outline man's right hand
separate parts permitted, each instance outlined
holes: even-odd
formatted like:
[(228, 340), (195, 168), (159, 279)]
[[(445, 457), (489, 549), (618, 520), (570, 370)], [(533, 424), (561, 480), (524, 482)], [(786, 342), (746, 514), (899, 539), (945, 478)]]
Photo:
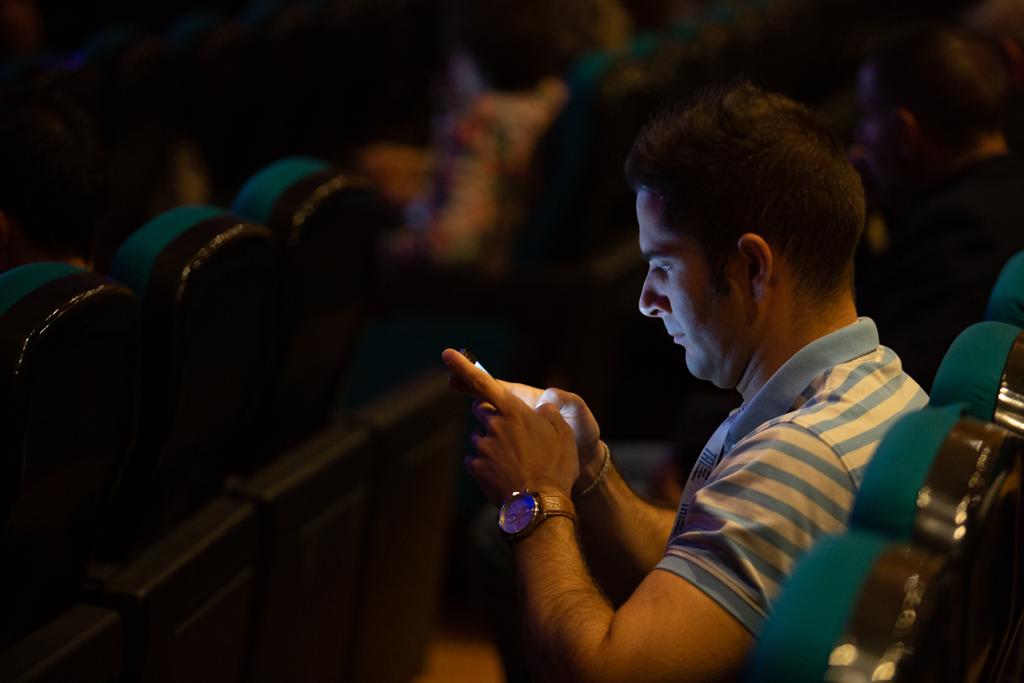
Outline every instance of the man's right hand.
[[(580, 462), (580, 476), (574, 487), (575, 492), (583, 491), (597, 477), (603, 464), (603, 450), (600, 444), (600, 428), (594, 416), (582, 398), (576, 394), (556, 388), (541, 389), (529, 385), (496, 380), (515, 396), (535, 410), (543, 404), (551, 404), (558, 409), (562, 417), (573, 430)], [(471, 393), (461, 382), (453, 381), (452, 386), (460, 391)]]

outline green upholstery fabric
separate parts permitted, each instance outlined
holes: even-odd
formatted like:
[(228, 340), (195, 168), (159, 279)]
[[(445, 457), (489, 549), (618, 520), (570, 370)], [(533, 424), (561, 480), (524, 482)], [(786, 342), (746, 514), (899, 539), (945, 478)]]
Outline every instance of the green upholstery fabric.
[(175, 239), (192, 227), (201, 222), (226, 213), (223, 209), (209, 206), (198, 205), (174, 208), (154, 218), (130, 236), (120, 247), (114, 257), (111, 267), (111, 276), (129, 286), (140, 299), (144, 299), (153, 267), (162, 251)]
[(905, 415), (897, 421), (883, 438), (866, 471), (851, 514), (850, 525), (906, 541), (911, 539), (919, 489), (923, 485), (941, 445), (961, 417), (962, 405), (955, 404), (940, 408), (930, 407)]
[(964, 402), (967, 414), (984, 421), (991, 421), (994, 416), (997, 396), (1006, 360), (1021, 329), (1008, 324), (994, 321), (987, 321), (972, 325), (962, 332), (951, 345), (937, 371), (930, 397), (930, 405), (939, 406)]
[(17, 267), (0, 274), (0, 315), (4, 314), (15, 304), (29, 294), (44, 285), (65, 276), (86, 271), (66, 263), (50, 262), (36, 262)]
[(1018, 327), (1024, 327), (1024, 250), (1010, 258), (1002, 270), (992, 291), (988, 303), (985, 318), (1014, 325)]
[(773, 613), (762, 633), (748, 672), (747, 681), (760, 683), (820, 683), (827, 669), (830, 653), (841, 636), (856, 603), (863, 583), (880, 554), (890, 541), (874, 534), (852, 530), (845, 535), (824, 538), (798, 562), (791, 576), (783, 587)]
[(261, 170), (246, 183), (237, 195), (232, 208), (236, 213), (262, 225), (269, 225), (273, 210), (282, 193), (298, 181), (312, 174), (324, 171), (331, 167), (327, 162), (310, 157), (296, 156), (286, 158), (272, 163)]

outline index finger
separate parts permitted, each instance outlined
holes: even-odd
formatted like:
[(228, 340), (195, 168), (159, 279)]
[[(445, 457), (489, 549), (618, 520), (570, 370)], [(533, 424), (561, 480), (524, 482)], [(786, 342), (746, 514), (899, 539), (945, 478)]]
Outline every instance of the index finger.
[(470, 392), (491, 403), (500, 409), (503, 405), (508, 392), (499, 382), (486, 372), (476, 367), (464, 356), (454, 349), (448, 348), (443, 351), (442, 360), (453, 374)]

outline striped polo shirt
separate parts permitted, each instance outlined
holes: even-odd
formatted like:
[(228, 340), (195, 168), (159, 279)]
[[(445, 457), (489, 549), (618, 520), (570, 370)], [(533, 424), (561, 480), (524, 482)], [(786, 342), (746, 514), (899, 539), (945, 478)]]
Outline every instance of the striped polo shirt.
[(893, 350), (880, 346), (876, 327), (870, 319), (860, 318), (857, 322), (810, 343), (789, 359), (751, 399), (731, 414), (708, 443), (690, 479), (701, 483), (689, 499), (685, 495), (663, 559), (658, 566), (691, 582), (738, 619), (752, 634), (758, 634), (780, 589), (799, 557), (822, 535), (843, 532), (864, 472), (883, 434), (900, 415), (924, 406), (928, 397), (905, 372)]

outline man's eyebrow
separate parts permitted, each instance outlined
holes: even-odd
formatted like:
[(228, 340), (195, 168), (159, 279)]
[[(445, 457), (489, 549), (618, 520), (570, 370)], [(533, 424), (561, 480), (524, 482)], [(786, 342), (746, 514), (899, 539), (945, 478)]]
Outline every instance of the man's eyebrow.
[(671, 256), (671, 252), (667, 252), (662, 250), (650, 250), (646, 251), (642, 250), (641, 252), (641, 256), (645, 261), (649, 262), (654, 259), (661, 258), (667, 258)]

